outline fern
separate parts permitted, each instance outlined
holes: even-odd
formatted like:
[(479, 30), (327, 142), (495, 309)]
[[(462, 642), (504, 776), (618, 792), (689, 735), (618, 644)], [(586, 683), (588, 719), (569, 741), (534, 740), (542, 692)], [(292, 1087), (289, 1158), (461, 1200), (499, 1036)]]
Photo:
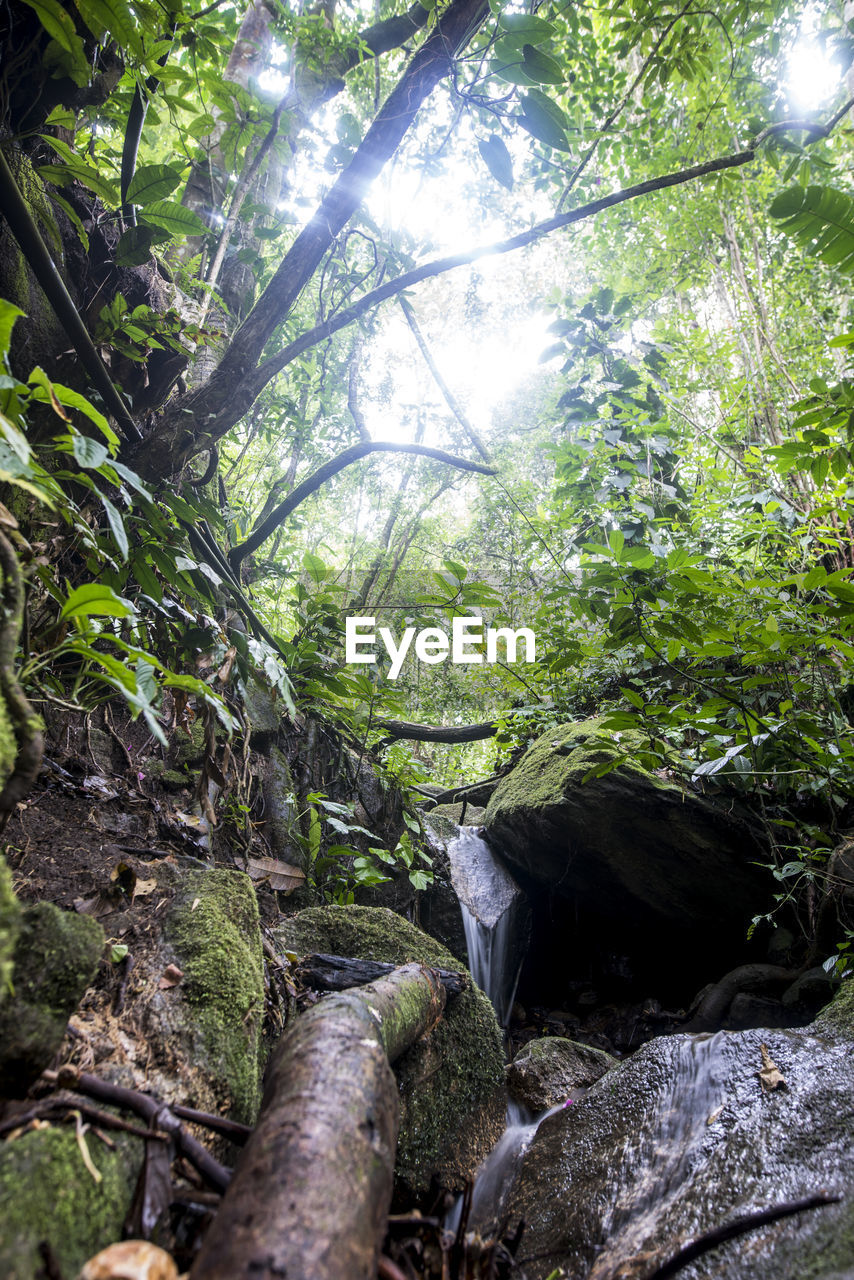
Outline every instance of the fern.
[(812, 186), (805, 188), (795, 186), (777, 196), (770, 206), (769, 212), (772, 217), (780, 220), (781, 228), (809, 253), (844, 274), (854, 274), (854, 198), (849, 194), (826, 187)]

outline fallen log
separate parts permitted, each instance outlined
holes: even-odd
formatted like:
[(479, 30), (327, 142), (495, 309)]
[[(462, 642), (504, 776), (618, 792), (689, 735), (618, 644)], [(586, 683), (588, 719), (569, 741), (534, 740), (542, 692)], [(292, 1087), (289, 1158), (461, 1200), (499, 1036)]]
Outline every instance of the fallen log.
[(241, 1156), (229, 1188), (190, 1273), (192, 1280), (350, 1280), (374, 1280), (391, 1195), (399, 1118), (397, 1085), (389, 1064), (439, 1020), (446, 992), (433, 971), (412, 963), (357, 991), (331, 995), (300, 1016), (279, 1044), (269, 1066), (258, 1124)]
[[(326, 991), (341, 991), (371, 983), (394, 972), (396, 966), (390, 963), (371, 961), (320, 953), (315, 953), (302, 958), (296, 968), (296, 976), (303, 986)], [(471, 986), (467, 973), (456, 971), (433, 969), (447, 996), (460, 994)]]
[(373, 720), (373, 727), (385, 730), (390, 739), (404, 739), (414, 741), (447, 743), (454, 744), (483, 740), (494, 736), (498, 730), (498, 722), (487, 722), (462, 726), (437, 726), (380, 718)]

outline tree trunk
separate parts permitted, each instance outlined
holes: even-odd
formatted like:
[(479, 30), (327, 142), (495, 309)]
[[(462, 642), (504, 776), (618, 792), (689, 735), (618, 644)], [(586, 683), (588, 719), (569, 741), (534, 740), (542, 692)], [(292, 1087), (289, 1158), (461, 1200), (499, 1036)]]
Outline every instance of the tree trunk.
[(190, 1280), (352, 1280), (374, 1280), (391, 1195), (399, 1118), (397, 1086), (389, 1064), (439, 1019), (444, 1003), (444, 990), (433, 972), (413, 963), (355, 992), (330, 996), (301, 1016), (279, 1045), (270, 1064), (259, 1122), (241, 1157), (235, 1175), (193, 1267)]

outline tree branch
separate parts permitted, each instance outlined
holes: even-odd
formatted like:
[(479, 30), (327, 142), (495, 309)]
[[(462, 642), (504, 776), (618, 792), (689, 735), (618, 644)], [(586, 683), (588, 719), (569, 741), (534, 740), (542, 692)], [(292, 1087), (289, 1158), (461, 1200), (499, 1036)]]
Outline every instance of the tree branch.
[(387, 719), (374, 719), (372, 727), (385, 730), (391, 739), (404, 739), (413, 741), (447, 743), (454, 744), (483, 740), (494, 736), (498, 729), (497, 722), (491, 722), (454, 727), (434, 726)]
[(585, 220), (607, 209), (656, 191), (683, 184), (704, 176), (750, 163), (755, 157), (754, 150), (747, 150), (640, 183), (541, 222), (521, 233), (476, 249), (432, 260), (382, 284), (345, 309), (305, 333), (278, 353), (262, 362), (237, 393), (244, 405), (234, 421), (246, 411), (271, 379), (304, 352), (355, 321), (372, 308), (423, 281), (491, 256), (498, 256), (529, 246), (553, 232)]
[(405, 298), (398, 296), (398, 301), (424, 360), (433, 378), (440, 390), (451, 412), (463, 428), (471, 443), (487, 463), (491, 460), (489, 453), (457, 400), (441, 375), (415, 317), (413, 309)]
[(241, 388), (254, 370), (266, 344), (278, 325), (286, 319), (334, 240), (364, 200), (370, 186), (402, 142), (424, 100), (451, 69), (455, 55), (477, 29), (488, 12), (487, 0), (454, 0), (430, 35), (422, 44), (377, 115), (351, 161), (325, 196), (308, 225), (301, 231), (247, 317), (234, 336), (217, 369), (201, 388), (182, 397), (164, 414), (160, 426), (133, 456), (136, 469), (163, 472), (164, 450), (171, 454), (171, 466), (180, 465), (196, 451), (199, 428), (215, 441), (240, 418), (253, 400), (240, 395)]
[(261, 522), (257, 525), (248, 538), (229, 552), (228, 558), (233, 570), (260, 546), (290, 514), (304, 500), (340, 471), (363, 457), (376, 452), (387, 452), (428, 457), (459, 469), (491, 476), (496, 474), (494, 469), (450, 454), (444, 451), (420, 445), (365, 441), (352, 446), (324, 464), (292, 490), (290, 494)]

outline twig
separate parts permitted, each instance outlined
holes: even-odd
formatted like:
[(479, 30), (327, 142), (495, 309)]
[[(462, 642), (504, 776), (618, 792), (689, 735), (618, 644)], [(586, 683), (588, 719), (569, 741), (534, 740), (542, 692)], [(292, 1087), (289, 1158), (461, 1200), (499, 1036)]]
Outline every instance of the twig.
[(57, 1072), (45, 1071), (41, 1079), (60, 1086), (76, 1089), (90, 1097), (132, 1110), (173, 1137), (179, 1150), (196, 1168), (217, 1191), (224, 1191), (229, 1183), (232, 1172), (214, 1158), (201, 1143), (190, 1134), (171, 1109), (158, 1099), (129, 1088), (115, 1085), (67, 1064)]
[(822, 1192), (799, 1200), (784, 1203), (744, 1215), (709, 1231), (682, 1248), (670, 1259), (647, 1276), (644, 1280), (666, 1280), (700, 1256), (723, 1243), (772, 1222), (807, 1210), (841, 1202), (843, 1197)]

